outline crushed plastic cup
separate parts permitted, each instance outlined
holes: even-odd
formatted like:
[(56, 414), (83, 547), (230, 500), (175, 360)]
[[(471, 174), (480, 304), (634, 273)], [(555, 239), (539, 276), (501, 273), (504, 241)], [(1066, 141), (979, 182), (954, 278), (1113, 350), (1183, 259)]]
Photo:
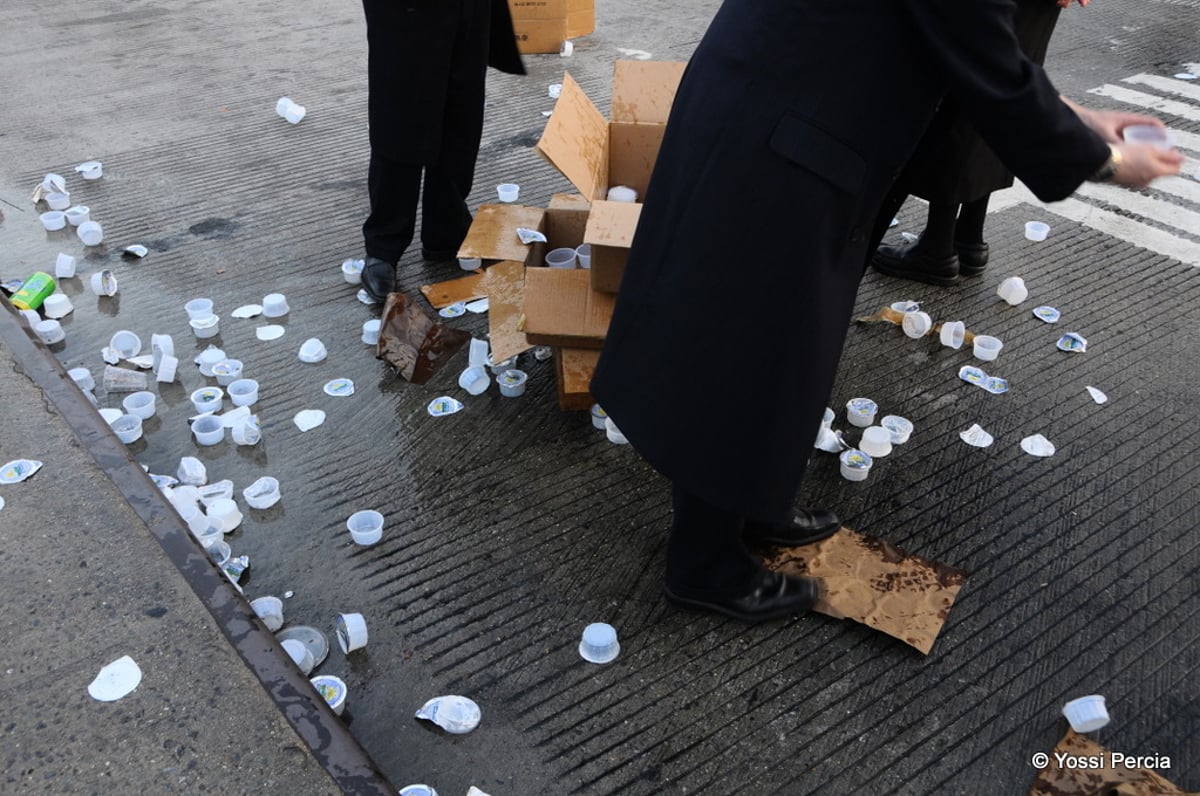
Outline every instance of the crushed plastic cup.
[(103, 240), (103, 231), (101, 225), (94, 221), (90, 220), (80, 224), (77, 228), (77, 235), (84, 245), (89, 246), (98, 246)]
[(192, 423), (191, 430), (198, 445), (205, 446), (211, 446), (216, 445), (224, 439), (225, 426), (219, 417), (210, 415), (199, 418)]
[(170, 383), (174, 381), (176, 377), (178, 368), (178, 358), (172, 355), (163, 355), (155, 372), (157, 382), (162, 383)]
[(563, 87), (561, 83), (555, 83), (553, 84), (549, 84), (548, 89), (548, 98), (556, 99), (560, 96)]
[(872, 426), (864, 429), (859, 445), (859, 449), (873, 458), (887, 457), (892, 451), (891, 431), (881, 426)]
[(477, 271), (482, 265), (482, 259), (478, 257), (466, 257), (464, 258), (458, 258), (458, 263), (460, 268), (465, 271)]
[(67, 221), (72, 227), (77, 227), (90, 219), (90, 207), (82, 205), (76, 205), (67, 208), (64, 212)]
[(951, 321), (942, 323), (939, 334), (940, 342), (945, 346), (954, 349), (960, 349), (965, 341), (966, 328), (964, 322), (960, 321)]
[(315, 664), (312, 652), (306, 645), (299, 640), (289, 638), (280, 642), (281, 646), (303, 674), (307, 675), (311, 672)]
[(497, 191), (499, 202), (509, 203), (517, 201), (519, 194), (519, 185), (514, 183), (502, 183), (497, 186)]
[[(348, 690), (346, 683), (338, 677), (331, 675), (319, 675), (309, 681), (335, 714), (340, 716), (344, 711)], [(438, 796), (434, 792), (432, 796)]]
[(1074, 731), (1083, 734), (1098, 730), (1109, 724), (1110, 718), (1106, 706), (1105, 698), (1101, 695), (1089, 695), (1074, 699), (1064, 704), (1062, 711)]
[(217, 380), (219, 385), (225, 387), (240, 379), (242, 376), (244, 365), (242, 361), (235, 359), (225, 359), (215, 363), (212, 367), (212, 374)]
[(902, 329), (907, 336), (914, 339), (918, 339), (926, 335), (932, 328), (933, 324), (931, 316), (927, 313), (918, 310), (905, 313), (902, 322)]
[(198, 389), (191, 393), (190, 399), (196, 412), (200, 414), (219, 412), (223, 409), (224, 390), (209, 386)]
[(55, 269), (55, 276), (60, 279), (67, 278), (72, 278), (76, 276), (77, 259), (74, 256), (59, 252), (56, 258)]
[(364, 546), (372, 545), (380, 541), (382, 537), (384, 518), (380, 512), (372, 510), (363, 510), (353, 513), (347, 521), (346, 526), (356, 544)]
[(842, 452), (839, 458), (841, 475), (847, 480), (857, 482), (866, 480), (873, 463), (872, 457), (859, 449), (851, 449)]
[(259, 387), (257, 380), (244, 378), (235, 380), (228, 385), (228, 394), (230, 399), (234, 406), (241, 407), (249, 406), (257, 402)]
[(881, 418), (880, 425), (888, 431), (893, 445), (906, 443), (909, 439), (914, 428), (912, 422), (904, 417), (889, 415)]
[(262, 510), (270, 508), (278, 502), (281, 497), (278, 480), (269, 476), (259, 478), (248, 487), (243, 490), (243, 496), (247, 504), (251, 508)]
[(1052, 442), (1040, 433), (1023, 438), (1020, 444), (1022, 450), (1030, 455), (1041, 458), (1053, 456), (1056, 451), (1056, 449)]
[(366, 345), (377, 345), (379, 341), (381, 326), (381, 319), (371, 319), (362, 324), (361, 339), (362, 343)]
[(977, 424), (973, 424), (972, 426), (959, 434), (960, 438), (966, 443), (974, 447), (983, 448), (989, 447), (994, 441), (994, 437)]
[(46, 317), (52, 319), (59, 319), (71, 313), (74, 309), (71, 300), (66, 294), (58, 293), (53, 293), (44, 300), (42, 307)]
[(264, 596), (251, 601), (250, 606), (257, 616), (261, 619), (269, 631), (275, 632), (283, 626), (284, 621), (282, 600), (273, 596)]
[(65, 331), (58, 320), (54, 319), (46, 319), (38, 322), (34, 326), (34, 331), (40, 340), (47, 345), (53, 345), (65, 339)]
[(1028, 240), (1037, 242), (1044, 241), (1048, 235), (1050, 229), (1049, 225), (1043, 222), (1034, 221), (1030, 221), (1025, 223), (1025, 236)]
[(491, 381), (491, 379), (485, 367), (478, 365), (472, 365), (465, 369), (460, 375), (458, 382), (460, 387), (467, 391), (470, 395), (479, 395), (486, 391)]
[(123, 414), (110, 424), (111, 427), (122, 443), (129, 444), (142, 437), (142, 419), (136, 415), (128, 414)]
[(115, 350), (121, 358), (128, 359), (138, 355), (142, 348), (142, 342), (139, 336), (133, 332), (128, 330), (119, 330), (110, 337), (109, 346)]
[(176, 472), (176, 476), (179, 482), (185, 485), (196, 486), (204, 486), (207, 482), (207, 468), (199, 459), (189, 456), (183, 456)]
[(501, 394), (506, 397), (518, 397), (524, 394), (528, 377), (526, 373), (520, 370), (514, 369), (508, 369), (499, 374), (497, 381)]
[(197, 364), (202, 375), (209, 377), (213, 377), (214, 373), (213, 369), (216, 364), (226, 359), (226, 355), (224, 351), (214, 346), (210, 345), (194, 358), (195, 363)]
[(261, 439), (261, 429), (257, 415), (251, 415), (242, 421), (232, 425), (230, 432), (233, 440), (238, 446), (256, 445)]
[(973, 353), (976, 359), (984, 361), (995, 361), (1003, 346), (1002, 341), (994, 336), (986, 335), (975, 335), (973, 345)]
[(276, 114), (283, 118), (291, 124), (297, 124), (306, 116), (306, 108), (296, 103), (290, 98), (285, 96), (280, 98), (277, 102), (275, 109)]
[(46, 192), (53, 192), (55, 191), (62, 192), (66, 190), (66, 182), (63, 176), (56, 173), (47, 173), (44, 177), (41, 186), (42, 190)]
[(452, 734), (465, 734), (477, 727), (481, 719), (481, 709), (472, 699), (458, 695), (446, 695), (433, 698), (425, 703), (415, 714), (417, 718), (430, 721)]
[(188, 301), (184, 306), (190, 320), (198, 320), (210, 317), (214, 314), (213, 310), (214, 306), (213, 301), (208, 298), (195, 298)]
[(285, 316), (290, 311), (286, 297), (280, 293), (272, 293), (265, 296), (262, 301), (262, 313), (264, 317), (272, 318)]
[(606, 436), (610, 443), (621, 445), (628, 444), (628, 439), (620, 430), (611, 417), (606, 417), (605, 424)]
[(879, 407), (873, 400), (863, 397), (855, 397), (846, 403), (847, 418), (851, 425), (861, 428), (872, 426)]
[(75, 172), (79, 173), (84, 180), (94, 180), (99, 179), (104, 175), (101, 161), (88, 161), (78, 165)]
[(243, 520), (243, 516), (234, 500), (227, 498), (222, 498), (214, 501), (209, 505), (206, 513), (210, 522), (220, 527), (223, 533), (229, 533), (236, 529)]
[(545, 257), (545, 265), (551, 268), (572, 269), (576, 268), (576, 259), (577, 257), (575, 248), (556, 248), (547, 253)]
[(579, 652), (582, 658), (590, 663), (601, 664), (609, 663), (618, 657), (620, 650), (620, 646), (615, 628), (606, 623), (591, 623), (584, 628), (579, 648)]
[(219, 316), (215, 315), (211, 315), (205, 318), (194, 318), (189, 320), (189, 324), (193, 330), (194, 336), (198, 339), (209, 339), (219, 334)]
[(327, 350), (323, 343), (317, 338), (308, 338), (300, 347), (298, 356), (301, 362), (312, 364), (318, 363), (324, 360), (327, 356)]
[(638, 195), (636, 190), (628, 186), (617, 185), (610, 188), (607, 193), (606, 197), (608, 201), (633, 203), (637, 201)]
[(344, 613), (338, 615), (335, 626), (335, 634), (343, 653), (347, 654), (363, 647), (368, 643), (368, 633), (365, 619), (361, 613)]
[(1001, 282), (997, 289), (997, 295), (1010, 305), (1014, 306), (1018, 305), (1027, 299), (1029, 294), (1026, 286), (1022, 278), (1018, 277), (1008, 277)]
[(64, 192), (50, 192), (44, 197), (48, 207), (52, 210), (57, 211), (65, 211), (71, 206), (69, 194)]
[(69, 370), (68, 375), (77, 386), (82, 390), (93, 390), (95, 387), (95, 381), (89, 369), (85, 367), (77, 367)]
[(1147, 144), (1162, 150), (1171, 150), (1174, 145), (1170, 132), (1165, 128), (1153, 125), (1134, 124), (1124, 127), (1122, 131), (1123, 141), (1130, 143)]
[(145, 391), (139, 391), (130, 394), (123, 399), (122, 405), (127, 413), (138, 417), (144, 420), (154, 416), (156, 411), (156, 396), (153, 392)]
[(102, 270), (91, 275), (89, 282), (92, 292), (98, 296), (114, 296), (118, 291), (118, 282), (114, 274), (109, 270)]
[(60, 230), (67, 226), (67, 221), (65, 213), (55, 210), (40, 213), (39, 218), (45, 230), (50, 231), (55, 231)]
[(492, 374), (498, 376), (507, 370), (513, 369), (516, 363), (516, 356), (500, 362), (494, 362), (490, 352), (485, 361), (486, 365)]
[(123, 368), (107, 365), (104, 372), (103, 381), (104, 388), (108, 393), (124, 392), (129, 393), (147, 389), (147, 377), (143, 373)]

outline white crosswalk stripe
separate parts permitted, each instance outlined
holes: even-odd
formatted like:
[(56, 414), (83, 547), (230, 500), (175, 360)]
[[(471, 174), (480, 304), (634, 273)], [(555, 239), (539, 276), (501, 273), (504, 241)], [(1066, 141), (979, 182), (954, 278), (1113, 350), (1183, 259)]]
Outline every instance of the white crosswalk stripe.
[(1192, 266), (1200, 266), (1200, 161), (1194, 156), (1200, 153), (1200, 135), (1171, 127), (1174, 120), (1200, 121), (1200, 85), (1179, 79), (1142, 73), (1122, 79), (1123, 85), (1108, 84), (1089, 90), (1090, 94), (1105, 97), (1138, 112), (1148, 112), (1165, 120), (1178, 149), (1188, 155), (1182, 176), (1159, 179), (1147, 192), (1130, 191), (1115, 186), (1086, 183), (1068, 200), (1048, 204), (1040, 202), (1027, 187), (1018, 182), (1012, 188), (993, 194), (988, 212), (997, 212), (1022, 204), (1032, 205), (1058, 216)]

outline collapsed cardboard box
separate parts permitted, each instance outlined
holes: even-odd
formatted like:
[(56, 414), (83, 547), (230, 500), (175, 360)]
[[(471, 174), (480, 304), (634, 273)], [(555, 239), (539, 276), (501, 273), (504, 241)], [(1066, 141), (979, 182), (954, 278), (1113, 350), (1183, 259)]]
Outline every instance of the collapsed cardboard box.
[(608, 122), (569, 74), (564, 75), (563, 89), (536, 148), (593, 204), (583, 241), (592, 245), (592, 288), (616, 293), (640, 211), (639, 203), (607, 202), (609, 187), (626, 186), (635, 190), (639, 198), (644, 197), (657, 156), (674, 96), (686, 64), (677, 62), (621, 61), (615, 62), (611, 100), (612, 120)]
[(525, 272), (524, 291), (524, 321), (523, 330), (528, 341), (535, 345), (595, 349), (602, 347), (613, 312), (616, 296), (591, 289), (587, 270), (577, 269), (527, 268)]
[(568, 0), (508, 0), (518, 51), (524, 54), (558, 53), (563, 43), (568, 37)]

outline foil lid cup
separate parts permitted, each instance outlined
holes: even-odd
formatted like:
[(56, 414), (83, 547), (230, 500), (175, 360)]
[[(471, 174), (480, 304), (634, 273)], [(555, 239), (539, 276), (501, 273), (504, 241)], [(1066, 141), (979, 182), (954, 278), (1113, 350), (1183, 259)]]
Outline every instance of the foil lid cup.
[(1060, 338), (1056, 345), (1057, 349), (1067, 352), (1084, 353), (1087, 349), (1088, 342), (1083, 336), (1077, 333), (1067, 333)]
[(593, 426), (600, 430), (606, 430), (607, 413), (603, 410), (599, 404), (593, 404), (590, 410), (590, 415), (592, 419)]
[(520, 370), (510, 369), (502, 372), (497, 379), (501, 394), (506, 397), (519, 397), (525, 392), (527, 380), (527, 374)]
[(424, 704), (415, 714), (416, 718), (428, 720), (452, 734), (466, 734), (477, 727), (481, 719), (481, 710), (475, 702), (467, 697), (456, 695), (447, 695), (433, 698)]
[[(346, 683), (336, 676), (328, 675), (320, 675), (311, 679), (310, 682), (336, 715), (341, 715), (344, 709), (348, 692)], [(431, 791), (433, 796), (437, 796), (436, 792)], [(399, 793), (404, 794), (403, 789)]]
[(847, 481), (864, 481), (868, 477), (873, 461), (869, 454), (857, 449), (850, 449), (842, 452), (839, 458), (841, 474)]
[(1056, 308), (1049, 306), (1039, 306), (1032, 311), (1033, 315), (1046, 323), (1052, 324), (1057, 323), (1061, 316), (1060, 312)]
[(846, 407), (848, 420), (854, 427), (865, 428), (873, 424), (878, 408), (877, 404), (871, 399), (863, 397), (856, 397), (847, 402)]

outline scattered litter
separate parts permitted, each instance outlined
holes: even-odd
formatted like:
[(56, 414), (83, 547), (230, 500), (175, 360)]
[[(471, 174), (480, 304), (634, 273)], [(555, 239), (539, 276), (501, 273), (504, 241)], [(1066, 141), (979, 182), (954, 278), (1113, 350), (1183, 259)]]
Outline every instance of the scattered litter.
[(279, 598), (272, 596), (263, 596), (250, 601), (250, 607), (271, 632), (279, 631), (283, 624), (283, 609), (282, 602)]
[(38, 471), (43, 465), (42, 461), (20, 459), (7, 462), (0, 470), (0, 484), (14, 484), (25, 480)]
[(347, 654), (368, 644), (368, 631), (365, 619), (361, 613), (344, 613), (338, 615), (335, 625), (335, 634), (343, 653)]
[(0, 510), (4, 509), (5, 502), (4, 498), (0, 496)]
[(474, 729), (481, 721), (481, 712), (479, 706), (471, 699), (457, 695), (447, 695), (433, 698), (427, 702), (415, 713), (416, 718), (429, 720), (453, 734), (465, 734)]
[(89, 282), (91, 290), (98, 296), (106, 296), (110, 297), (116, 295), (119, 289), (118, 281), (113, 273), (109, 270), (103, 270), (92, 275)]
[(1001, 394), (1007, 392), (1009, 388), (1007, 380), (990, 376), (980, 369), (973, 366), (963, 366), (958, 373), (960, 379), (969, 383), (980, 387), (993, 394)]
[(548, 118), (552, 115), (552, 111), (541, 111), (541, 115), (542, 115), (547, 118)]
[(1089, 394), (1096, 404), (1103, 404), (1107, 402), (1108, 398), (1106, 394), (1097, 388), (1088, 385), (1086, 388)]
[(149, 370), (154, 367), (154, 357), (151, 353), (150, 354), (142, 355), (126, 358), (125, 361), (140, 369)]
[(294, 591), (291, 590), (285, 591), (284, 596), (285, 599), (290, 599), (295, 596), (294, 595)]
[(467, 792), (466, 796), (490, 796), (478, 788), (472, 785)]
[[(283, 630), (277, 633), (276, 637), (280, 642), (290, 639), (298, 641), (306, 647), (312, 654), (315, 667), (320, 665), (327, 657), (329, 650), (329, 643), (327, 637), (319, 630), (310, 626), (295, 626)], [(292, 593), (288, 592), (284, 597), (290, 597)]]
[(607, 439), (613, 444), (622, 445), (628, 444), (628, 439), (620, 430), (611, 417), (606, 417), (605, 422), (605, 427)]
[(171, 488), (179, 483), (178, 479), (167, 475), (155, 474), (147, 474), (158, 489)]
[(960, 438), (967, 444), (975, 447), (984, 448), (991, 446), (994, 441), (994, 437), (977, 424), (973, 424), (971, 427), (959, 434)]
[(1059, 339), (1056, 345), (1059, 350), (1070, 352), (1086, 352), (1088, 343), (1086, 339), (1081, 335), (1073, 332), (1064, 335)]
[(301, 346), (299, 350), (299, 358), (301, 362), (312, 364), (318, 363), (324, 360), (327, 356), (327, 349), (319, 339), (314, 337), (306, 340)]
[(548, 86), (548, 95), (550, 98), (557, 99), (560, 95), (563, 87), (561, 83), (555, 83)]
[(222, 568), (231, 580), (236, 584), (242, 575), (250, 566), (250, 562), (248, 556), (243, 555), (236, 557), (232, 557), (225, 562)]
[(633, 60), (649, 60), (653, 57), (651, 53), (643, 50), (624, 48), (617, 48), (618, 52), (622, 54), (626, 59)]
[(497, 381), (501, 394), (506, 397), (519, 397), (525, 392), (527, 380), (527, 374), (521, 370), (513, 369), (508, 369), (499, 374)]
[(465, 304), (465, 309), (470, 312), (476, 314), (480, 314), (488, 311), (489, 306), (489, 302), (488, 298), (483, 298), (476, 301)]
[(223, 500), (232, 499), (234, 486), (232, 481), (228, 479), (223, 480), (197, 488), (199, 499), (207, 507), (219, 500)]
[(119, 392), (134, 392), (147, 390), (147, 374), (117, 367), (110, 364), (106, 366), (103, 378), (103, 384), (106, 391), (110, 393)]
[(1177, 73), (1173, 76), (1177, 79), (1186, 80), (1196, 80), (1199, 76), (1195, 74), (1188, 72), (1183, 72), (1181, 73)]
[(176, 473), (178, 481), (186, 485), (199, 487), (207, 484), (208, 477), (206, 467), (199, 459), (189, 456), (183, 456)]
[(903, 444), (908, 441), (913, 431), (914, 427), (911, 421), (906, 418), (899, 416), (889, 415), (882, 418), (880, 422), (881, 426), (889, 431), (892, 444)]
[(262, 306), (258, 304), (248, 304), (239, 307), (232, 311), (231, 316), (240, 319), (245, 319), (255, 317), (261, 314), (263, 310)]
[(365, 266), (365, 260), (361, 259), (348, 259), (343, 261), (340, 268), (344, 281), (350, 284), (361, 284), (361, 273)]
[(223, 425), (227, 428), (234, 428), (247, 422), (251, 416), (251, 409), (247, 406), (238, 406), (231, 410), (227, 411), (220, 415)]
[(291, 124), (295, 125), (301, 121), (306, 115), (306, 108), (296, 103), (287, 96), (280, 98), (277, 102), (275, 109), (276, 114)]
[(848, 422), (857, 427), (864, 428), (873, 424), (878, 408), (877, 404), (873, 400), (863, 397), (856, 397), (847, 402), (846, 406)]
[(378, 346), (382, 323), (381, 319), (373, 319), (365, 322), (362, 327), (361, 340), (363, 344), (367, 345)]
[(520, 186), (515, 183), (502, 183), (497, 186), (497, 190), (498, 200), (503, 203), (511, 203), (516, 202), (519, 196)]
[(281, 646), (288, 656), (301, 672), (306, 675), (310, 673), (315, 665), (311, 651), (306, 648), (304, 644), (297, 640), (293, 639), (284, 639), (279, 642)]
[(281, 317), (288, 314), (290, 310), (287, 300), (284, 294), (278, 293), (272, 293), (265, 296), (262, 301), (263, 311), (263, 315), (270, 318)]
[(843, 448), (839, 438), (835, 432), (830, 428), (823, 426), (819, 430), (814, 446), (816, 448), (829, 453), (839, 453)]
[(142, 672), (134, 660), (129, 656), (124, 656), (103, 667), (88, 687), (88, 693), (98, 701), (109, 702), (118, 700), (135, 690), (142, 680)]
[(330, 381), (325, 384), (323, 389), (326, 394), (335, 397), (346, 397), (354, 394), (355, 390), (355, 386), (352, 380), (345, 378), (339, 378)]
[(548, 346), (540, 346), (533, 349), (533, 354), (536, 361), (541, 362), (548, 360), (553, 356), (553, 349)]
[(1022, 278), (1020, 277), (1008, 277), (1001, 282), (997, 289), (997, 295), (1010, 305), (1015, 306), (1025, 301), (1028, 297), (1028, 290)]
[(910, 243), (915, 243), (919, 240), (919, 236), (915, 234), (910, 232), (905, 231), (900, 233), (901, 237), (905, 242)]
[(839, 457), (841, 474), (847, 481), (865, 481), (873, 464), (872, 457), (861, 450), (851, 449), (843, 452)]
[(1025, 438), (1021, 440), (1021, 448), (1028, 454), (1039, 457), (1048, 457), (1054, 455), (1056, 448), (1050, 441), (1040, 434), (1036, 434)]
[(1033, 315), (1039, 319), (1049, 324), (1057, 323), (1061, 316), (1060, 312), (1053, 307), (1047, 306), (1041, 306), (1033, 309)]
[(1093, 732), (1102, 728), (1110, 722), (1110, 717), (1107, 710), (1105, 698), (1101, 695), (1089, 695), (1074, 699), (1064, 704), (1062, 711), (1074, 731), (1078, 733), (1086, 733)]
[(256, 327), (256, 338), (262, 341), (268, 341), (277, 339), (283, 336), (285, 332), (285, 327), (278, 325), (268, 325)]
[(117, 365), (121, 360), (120, 352), (110, 346), (106, 346), (101, 349), (101, 357), (108, 365)]
[(102, 162), (93, 160), (82, 163), (75, 167), (76, 172), (80, 174), (84, 180), (94, 180), (102, 177)]
[(615, 628), (605, 623), (591, 623), (584, 628), (579, 648), (579, 653), (584, 660), (596, 664), (606, 664), (616, 659), (620, 651), (620, 646)]
[(321, 410), (303, 410), (295, 415), (294, 422), (301, 432), (305, 432), (321, 425), (324, 423), (326, 416), (325, 412)]
[(606, 425), (607, 414), (599, 404), (593, 404), (590, 409), (590, 413), (594, 428), (601, 430), (606, 430)]
[(199, 368), (201, 374), (207, 377), (214, 377), (214, 368), (217, 364), (226, 360), (226, 355), (224, 351), (214, 346), (210, 345), (194, 357), (193, 361)]
[(140, 244), (133, 244), (123, 248), (123, 255), (126, 255), (138, 258), (144, 258), (148, 253), (148, 248)]
[(573, 42), (569, 40), (564, 40), (561, 46), (559, 53), (560, 57), (570, 57), (573, 53)]
[(261, 429), (257, 415), (251, 415), (242, 422), (233, 426), (231, 430), (231, 436), (236, 445), (256, 445), (261, 439)]
[(442, 396), (433, 400), (427, 407), (429, 414), (434, 417), (438, 417), (456, 413), (464, 408), (464, 404), (449, 396)]
[(455, 303), (443, 308), (439, 312), (439, 316), (446, 318), (452, 318), (464, 315), (467, 311), (465, 302), (457, 302)]
[(898, 226), (900, 222), (899, 222), (898, 218), (894, 217), (893, 218), (889, 224), (889, 228), (893, 227)]
[(357, 300), (361, 303), (368, 306), (377, 304), (378, 302), (369, 295), (365, 289), (360, 289), (357, 294)]
[(469, 366), (474, 367), (482, 367), (486, 365), (489, 356), (488, 345), (487, 341), (476, 338), (472, 338), (469, 344), (468, 354)]
[(629, 186), (619, 185), (608, 188), (607, 197), (607, 201), (626, 202), (636, 202), (638, 197), (637, 191)]
[(438, 796), (437, 791), (431, 786), (423, 784), (413, 784), (402, 787), (399, 792), (399, 796)]
[(520, 227), (515, 231), (523, 244), (530, 244), (536, 242), (548, 243), (548, 240), (544, 234), (535, 230)]
[(341, 715), (344, 709), (347, 695), (347, 687), (344, 681), (333, 675), (320, 675), (310, 680), (314, 687), (326, 702), (336, 715)]

